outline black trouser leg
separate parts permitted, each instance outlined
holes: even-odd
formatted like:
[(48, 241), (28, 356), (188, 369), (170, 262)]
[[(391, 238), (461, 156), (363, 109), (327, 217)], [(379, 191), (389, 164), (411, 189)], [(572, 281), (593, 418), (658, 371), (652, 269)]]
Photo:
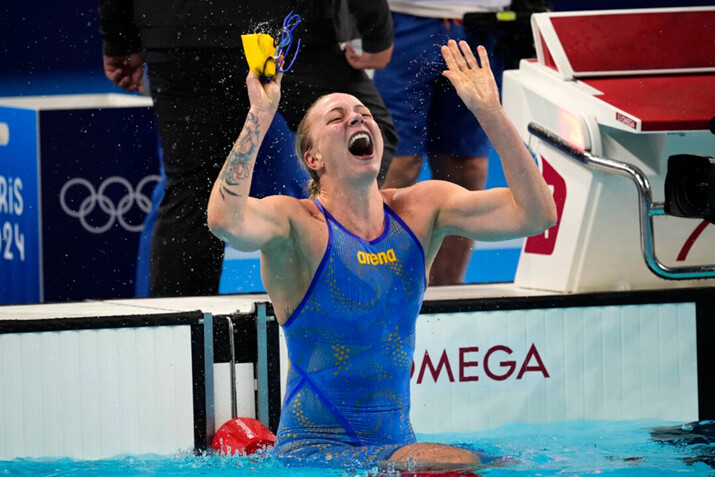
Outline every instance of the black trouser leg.
[(153, 234), (150, 267), (150, 296), (193, 296), (218, 294), (225, 245), (209, 231), (206, 222), (206, 210), (212, 186), (238, 133), (248, 108), (244, 83), (245, 69), (236, 67), (237, 61), (227, 52), (208, 50), (192, 50), (165, 54), (160, 61), (149, 62), (149, 77), (160, 132), (164, 165), (167, 181), (164, 198), (160, 206)]

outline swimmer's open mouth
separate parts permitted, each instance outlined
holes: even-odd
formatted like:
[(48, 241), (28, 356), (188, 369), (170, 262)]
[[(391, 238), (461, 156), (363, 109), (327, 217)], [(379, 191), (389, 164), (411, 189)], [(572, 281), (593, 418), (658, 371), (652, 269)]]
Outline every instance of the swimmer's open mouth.
[(372, 141), (371, 136), (364, 132), (358, 132), (351, 137), (349, 141), (348, 148), (351, 154), (358, 156), (371, 156), (374, 150)]

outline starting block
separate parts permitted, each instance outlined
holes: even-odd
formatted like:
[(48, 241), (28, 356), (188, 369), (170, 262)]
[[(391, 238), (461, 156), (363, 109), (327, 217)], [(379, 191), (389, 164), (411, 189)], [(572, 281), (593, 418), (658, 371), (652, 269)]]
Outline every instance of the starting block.
[[(668, 158), (682, 153), (715, 157), (715, 133), (712, 129), (715, 113), (715, 7), (676, 8), (536, 13), (531, 20), (537, 59), (521, 60), (518, 70), (505, 71), (502, 91), (504, 108), (539, 161), (545, 179), (554, 192), (559, 222), (545, 233), (525, 240), (515, 278), (515, 286), (568, 293), (623, 290), (715, 286), (715, 225), (701, 219), (666, 216), (655, 202), (663, 201)], [(608, 167), (573, 159), (580, 155), (602, 158), (616, 169), (633, 169), (638, 177), (621, 177)], [(705, 270), (710, 272), (677, 274), (671, 270)]]

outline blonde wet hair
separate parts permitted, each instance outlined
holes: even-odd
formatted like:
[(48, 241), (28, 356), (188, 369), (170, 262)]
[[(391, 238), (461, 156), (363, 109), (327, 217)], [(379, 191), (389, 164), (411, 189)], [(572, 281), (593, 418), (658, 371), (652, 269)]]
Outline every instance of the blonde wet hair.
[(296, 134), (295, 151), (303, 168), (307, 171), (310, 176), (307, 189), (311, 200), (314, 199), (320, 194), (320, 179), (317, 171), (309, 167), (305, 160), (305, 153), (312, 148), (313, 144), (307, 119), (310, 114), (319, 101), (326, 96), (325, 95), (318, 98), (308, 109), (299, 124), (296, 130)]

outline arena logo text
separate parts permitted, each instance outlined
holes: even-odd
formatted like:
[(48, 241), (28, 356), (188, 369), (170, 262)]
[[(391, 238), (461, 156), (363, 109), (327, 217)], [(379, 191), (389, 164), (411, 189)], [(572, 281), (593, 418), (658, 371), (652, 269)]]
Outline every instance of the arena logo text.
[[(421, 384), (425, 378), (426, 370), (436, 384), (443, 373), (451, 383), (456, 382), (454, 369), (457, 365), (459, 382), (479, 381), (480, 376), (478, 375), (479, 361), (475, 359), (480, 349), (479, 347), (459, 347), (458, 351), (459, 359), (457, 363), (450, 362), (448, 351), (444, 348), (438, 360), (433, 359), (426, 349), (421, 361), (413, 360), (410, 379), (414, 378), (415, 371), (418, 370), (416, 384)], [(513, 359), (503, 359), (511, 357), (514, 352), (510, 347), (503, 345), (496, 345), (489, 348), (484, 355), (482, 369), (487, 378), (496, 381), (503, 381), (508, 379), (518, 370), (515, 379), (522, 379), (527, 372), (539, 373), (545, 378), (550, 378), (549, 373), (535, 345), (533, 342), (522, 360), (517, 356)]]
[(361, 251), (357, 251), (357, 259), (360, 264), (377, 265), (382, 264), (393, 263), (397, 261), (396, 255), (394, 249), (390, 248), (386, 252), (372, 253), (368, 253)]

